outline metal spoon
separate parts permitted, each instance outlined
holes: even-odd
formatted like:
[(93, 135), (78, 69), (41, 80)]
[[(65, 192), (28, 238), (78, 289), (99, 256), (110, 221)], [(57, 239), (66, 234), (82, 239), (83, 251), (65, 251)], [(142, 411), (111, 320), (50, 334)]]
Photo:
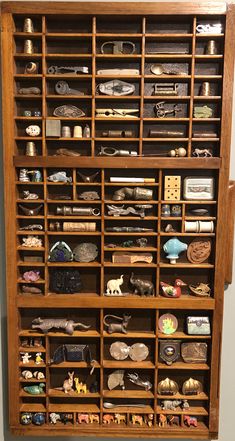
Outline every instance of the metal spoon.
[(151, 65), (150, 69), (153, 74), (158, 75), (166, 74), (171, 75), (187, 75), (183, 72), (175, 71), (174, 70), (170, 71), (171, 70), (165, 70), (163, 66), (160, 64), (155, 64)]
[(104, 408), (108, 409), (112, 409), (116, 407), (137, 407), (142, 408), (146, 407), (146, 405), (141, 403), (139, 404), (116, 404), (108, 402), (104, 402), (103, 405)]

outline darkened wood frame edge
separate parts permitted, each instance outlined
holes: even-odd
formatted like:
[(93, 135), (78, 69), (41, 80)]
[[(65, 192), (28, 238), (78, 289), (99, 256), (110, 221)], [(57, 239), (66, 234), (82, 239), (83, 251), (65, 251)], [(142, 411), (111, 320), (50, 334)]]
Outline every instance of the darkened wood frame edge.
[(229, 182), (228, 208), (227, 219), (228, 223), (227, 226), (227, 239), (226, 243), (228, 247), (227, 254), (227, 258), (225, 274), (225, 282), (226, 284), (230, 284), (232, 283), (233, 273), (233, 266), (234, 244), (234, 238), (235, 216), (235, 182), (234, 180)]
[[(2, 2), (2, 9), (3, 14), (2, 21), (3, 39), (2, 43), (3, 51), (3, 66), (2, 70), (3, 86), (3, 107), (4, 111), (3, 120), (4, 152), (5, 198), (6, 249), (7, 271), (7, 297), (9, 314), (8, 319), (8, 346), (14, 348), (18, 346), (18, 339), (15, 330), (15, 324), (18, 320), (15, 295), (15, 282), (16, 253), (12, 255), (12, 249), (15, 250), (16, 230), (15, 217), (16, 213), (15, 204), (15, 188), (11, 188), (15, 178), (15, 173), (12, 162), (13, 150), (12, 136), (8, 135), (14, 131), (13, 120), (13, 104), (9, 98), (13, 93), (13, 69), (12, 58), (7, 55), (12, 52), (12, 39), (10, 38), (12, 30), (12, 13), (33, 14), (41, 13), (46, 14), (54, 13), (55, 6), (58, 13), (72, 13), (97, 14), (116, 14), (133, 14), (133, 4), (119, 3), (65, 3), (31, 2)], [(223, 283), (225, 276), (225, 257), (228, 248), (224, 246), (227, 238), (226, 232), (228, 213), (225, 209), (228, 205), (228, 193), (224, 190), (228, 188), (229, 178), (229, 151), (231, 139), (231, 128), (232, 92), (234, 55), (232, 51), (233, 32), (235, 21), (235, 5), (227, 5), (224, 67), (224, 95), (222, 111), (221, 153), (222, 161), (220, 172), (218, 208), (218, 228), (220, 232), (217, 238), (215, 285), (217, 289), (215, 296), (216, 307), (214, 312), (213, 345), (216, 350), (212, 353), (211, 370), (211, 393), (209, 438), (216, 439), (218, 432), (219, 386), (220, 350), (222, 327), (223, 303)], [(202, 4), (182, 3), (170, 3), (168, 11), (162, 11), (159, 3), (135, 3), (135, 14), (196, 14), (224, 14), (226, 10), (226, 3), (203, 2)], [(18, 355), (16, 351), (9, 351), (9, 383), (11, 387), (9, 391), (9, 403), (18, 403), (18, 381), (15, 377), (15, 365), (18, 361)], [(18, 414), (16, 407), (10, 406), (10, 417), (11, 425), (15, 434), (26, 435), (25, 431), (19, 429), (18, 422)], [(129, 431), (130, 436), (169, 437), (169, 435), (160, 431), (155, 435), (138, 430), (138, 434)], [(174, 437), (188, 438), (188, 431), (186, 435), (180, 431), (174, 433)], [(197, 432), (190, 438), (205, 438), (205, 434), (201, 435)], [(102, 436), (110, 436), (114, 433), (106, 429)], [(67, 435), (78, 435), (72, 428), (71, 431), (66, 430)], [(27, 435), (35, 434), (34, 429), (27, 428)], [(37, 431), (38, 435), (45, 434), (45, 428)], [(61, 431), (53, 430), (52, 435), (59, 435)], [(118, 436), (128, 436), (128, 430), (125, 430), (125, 434)], [(98, 435), (89, 431), (89, 435)], [(102, 7), (106, 8), (105, 13)]]
[(154, 14), (168, 15), (181, 14), (185, 15), (190, 14), (204, 14), (208, 15), (221, 14), (226, 14), (227, 2), (204, 1), (195, 3), (191, 2), (185, 2), (181, 3), (177, 2), (169, 2), (167, 5), (160, 2), (140, 2), (134, 3), (122, 2), (118, 3), (114, 2), (91, 2), (89, 3), (83, 2), (23, 2), (2, 2), (2, 11), (6, 12), (24, 14), (27, 9), (27, 14), (54, 14), (56, 9), (56, 14), (77, 13), (96, 15), (98, 14), (103, 15), (115, 14), (126, 15), (133, 15), (133, 4), (134, 6), (134, 15), (141, 14), (145, 14), (149, 15)]

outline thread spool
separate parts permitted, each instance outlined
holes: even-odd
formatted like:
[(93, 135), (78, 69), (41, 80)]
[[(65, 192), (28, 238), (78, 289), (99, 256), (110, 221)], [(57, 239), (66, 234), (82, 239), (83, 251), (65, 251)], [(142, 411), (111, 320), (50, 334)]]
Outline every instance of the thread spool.
[(24, 22), (23, 31), (23, 32), (28, 33), (32, 33), (34, 32), (34, 28), (33, 23), (31, 18), (25, 18)]
[(199, 232), (199, 223), (198, 221), (194, 221), (188, 222), (190, 221), (185, 221), (185, 232)]
[(71, 128), (68, 126), (63, 126), (62, 129), (62, 137), (65, 138), (71, 138)]
[(35, 156), (37, 155), (36, 146), (34, 142), (27, 142), (26, 145), (26, 156)]
[(206, 47), (205, 48), (205, 54), (208, 55), (215, 55), (217, 54), (217, 50), (216, 41), (214, 40), (209, 40), (207, 43)]
[(214, 222), (212, 221), (201, 221), (197, 222), (199, 223), (199, 232), (207, 232), (212, 233), (214, 230)]
[(24, 41), (24, 53), (27, 54), (33, 54), (34, 52), (33, 44), (32, 40), (27, 39), (27, 40)]
[(211, 94), (211, 90), (210, 83), (208, 82), (203, 82), (200, 89), (200, 96), (210, 96)]
[(74, 129), (73, 136), (75, 138), (82, 138), (82, 127), (77, 125), (75, 127), (74, 125)]

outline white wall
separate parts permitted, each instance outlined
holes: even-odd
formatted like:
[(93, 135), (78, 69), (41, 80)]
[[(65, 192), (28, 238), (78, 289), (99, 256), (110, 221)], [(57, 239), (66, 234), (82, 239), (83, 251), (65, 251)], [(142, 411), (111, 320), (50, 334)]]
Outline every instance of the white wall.
[[(224, 325), (223, 336), (223, 346), (221, 372), (221, 385), (220, 408), (220, 428), (219, 441), (231, 441), (232, 437), (234, 438), (235, 400), (235, 380), (234, 376), (235, 372), (235, 347), (234, 342), (235, 334), (234, 329), (235, 317), (235, 273), (234, 280), (232, 285), (226, 290), (225, 295)], [(2, 368), (0, 366), (0, 441), (17, 441), (18, 437), (12, 437), (7, 428), (7, 416), (8, 412), (7, 405), (7, 388), (6, 345), (6, 313), (4, 295), (4, 237), (3, 214), (3, 200), (0, 196), (1, 217), (0, 222), (0, 254), (1, 258), (0, 271), (0, 285), (1, 300), (0, 304), (1, 312), (1, 342), (1, 349), (0, 353)], [(235, 149), (233, 145), (235, 141), (235, 116), (233, 116), (233, 130), (232, 143), (231, 170), (230, 175), (231, 179), (235, 180)], [(2, 190), (2, 174), (0, 171), (0, 187)], [(55, 438), (49, 437), (42, 440), (55, 441)], [(69, 438), (62, 437), (60, 441), (68, 441)], [(32, 438), (27, 437), (27, 441), (31, 441), (38, 438)], [(234, 95), (234, 108), (235, 110), (235, 93)], [(212, 4), (214, 4), (218, 1), (214, 0)], [(235, 261), (234, 263), (234, 274), (235, 272)], [(127, 0), (135, 2), (137, 0)], [(234, 3), (232, 0), (228, 3)], [(162, 3), (167, 1), (161, 0)], [(107, 2), (110, 0), (102, 0)], [(190, 2), (195, 3), (193, 0)], [(86, 0), (87, 2), (92, 0)]]

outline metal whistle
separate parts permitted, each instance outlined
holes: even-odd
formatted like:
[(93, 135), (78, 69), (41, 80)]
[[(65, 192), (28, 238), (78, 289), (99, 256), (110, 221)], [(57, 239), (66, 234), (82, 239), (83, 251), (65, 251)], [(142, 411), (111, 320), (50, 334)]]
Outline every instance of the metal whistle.
[(127, 41), (109, 41), (104, 43), (101, 46), (101, 54), (105, 54), (105, 49), (104, 51), (105, 46), (111, 45), (112, 47), (113, 54), (116, 55), (124, 54), (124, 45), (126, 46), (130, 46), (132, 51), (127, 54), (133, 54), (135, 50), (135, 45), (133, 42)]

